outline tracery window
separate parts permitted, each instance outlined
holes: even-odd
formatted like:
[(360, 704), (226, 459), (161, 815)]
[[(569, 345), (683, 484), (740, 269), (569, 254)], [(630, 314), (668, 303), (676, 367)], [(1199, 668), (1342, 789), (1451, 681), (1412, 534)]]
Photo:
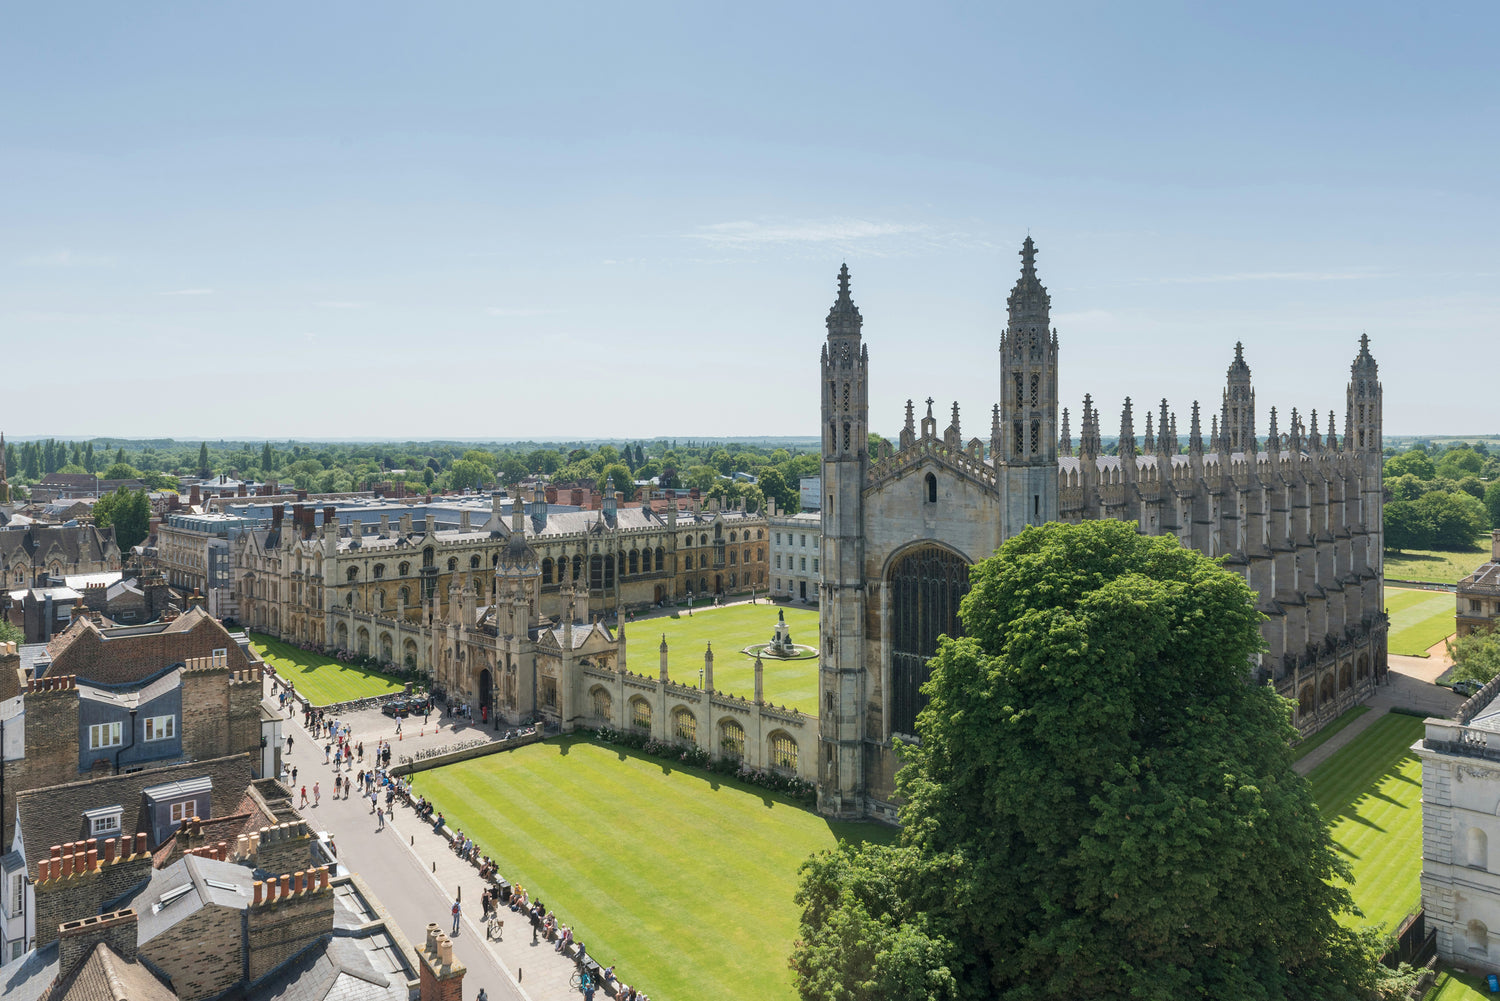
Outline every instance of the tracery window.
[(649, 703), (640, 697), (631, 701), (631, 724), (634, 729), (650, 731), (652, 723), (652, 709)]
[(480, 558), (477, 554), (470, 557), (470, 569), (478, 569), (480, 566)]
[(674, 734), (679, 740), (690, 742), (696, 742), (696, 719), (691, 712), (684, 708), (678, 708), (673, 714)]
[(352, 582), (357, 581), (359, 572), (358, 567), (352, 566), (347, 569), (346, 577), (347, 581)]
[(385, 571), (385, 565), (381, 563), (376, 563), (373, 568), (373, 577), (376, 579), (382, 579)]
[(771, 764), (775, 767), (795, 771), (798, 763), (798, 749), (795, 740), (788, 734), (782, 731), (778, 731), (771, 736)]
[(736, 758), (743, 758), (745, 743), (745, 732), (743, 728), (736, 720), (726, 719), (720, 726), (720, 747), (726, 755)]
[(450, 557), (447, 562), (447, 570), (450, 572), (455, 572), (458, 568), (458, 561), (456, 557)]

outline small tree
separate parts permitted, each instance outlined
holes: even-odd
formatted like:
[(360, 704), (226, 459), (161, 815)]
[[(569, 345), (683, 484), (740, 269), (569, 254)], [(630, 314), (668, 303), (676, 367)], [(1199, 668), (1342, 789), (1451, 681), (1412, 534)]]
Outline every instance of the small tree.
[(1452, 681), (1470, 680), (1482, 685), (1487, 683), (1500, 673), (1500, 633), (1492, 627), (1474, 631), (1468, 635), (1447, 640), (1447, 651), (1455, 666), (1452, 675)]
[(122, 486), (113, 493), (104, 495), (94, 506), (94, 522), (100, 527), (114, 527), (115, 541), (122, 553), (126, 553), (133, 547), (147, 538), (151, 513), (149, 498), (144, 490), (131, 491)]

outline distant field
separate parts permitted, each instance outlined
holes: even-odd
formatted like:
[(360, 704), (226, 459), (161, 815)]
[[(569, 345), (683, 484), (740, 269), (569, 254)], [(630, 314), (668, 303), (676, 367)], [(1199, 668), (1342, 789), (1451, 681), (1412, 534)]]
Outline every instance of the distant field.
[(1453, 584), (1472, 573), (1479, 565), (1487, 561), (1491, 552), (1490, 536), (1486, 534), (1479, 539), (1473, 548), (1464, 551), (1406, 550), (1401, 552), (1385, 551), (1384, 556), (1384, 573), (1387, 578), (1432, 583)]
[(263, 659), (273, 666), (279, 676), (291, 682), (297, 691), (316, 706), (362, 699), (402, 690), (403, 682), (383, 674), (343, 662), (278, 641), (266, 635), (251, 633), (251, 642)]
[[(759, 603), (728, 606), (697, 608), (690, 619), (685, 609), (673, 616), (652, 618), (627, 624), (628, 668), (634, 672), (655, 676), (659, 668), (659, 646), (664, 633), (669, 647), (669, 674), (673, 680), (698, 685), (707, 645), (713, 643), (715, 687), (724, 693), (754, 698), (754, 660), (739, 652), (748, 645), (769, 642), (775, 629), (778, 611), (783, 610), (793, 642), (814, 647), (818, 646), (818, 611)], [(763, 658), (765, 701), (817, 715), (818, 659), (783, 661)]]
[(1408, 749), (1425, 732), (1423, 719), (1390, 712), (1308, 775), (1321, 814), (1330, 824), (1333, 839), (1354, 870), (1352, 893), (1365, 918), (1344, 918), (1344, 923), (1355, 926), (1374, 925), (1389, 930), (1419, 904), (1422, 838), (1421, 761)]
[(1385, 605), (1390, 618), (1388, 642), (1389, 652), (1400, 655), (1425, 656), (1427, 649), (1454, 633), (1456, 602), (1454, 594), (1446, 591), (1429, 591), (1388, 587), (1385, 590)]

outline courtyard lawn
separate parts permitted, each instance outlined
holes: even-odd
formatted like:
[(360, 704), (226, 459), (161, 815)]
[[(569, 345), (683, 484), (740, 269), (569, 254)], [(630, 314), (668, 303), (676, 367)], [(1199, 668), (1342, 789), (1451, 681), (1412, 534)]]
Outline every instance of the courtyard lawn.
[(1384, 594), (1386, 609), (1390, 617), (1388, 647), (1390, 653), (1411, 656), (1425, 656), (1428, 649), (1455, 632), (1456, 599), (1452, 592), (1386, 587)]
[(1390, 931), (1419, 904), (1422, 836), (1420, 761), (1408, 748), (1425, 733), (1422, 718), (1389, 712), (1308, 776), (1321, 813), (1330, 824), (1334, 841), (1353, 869), (1352, 895), (1365, 917), (1341, 919), (1348, 925), (1374, 925)]
[[(754, 695), (753, 658), (739, 652), (745, 647), (769, 642), (775, 630), (778, 611), (783, 609), (793, 643), (818, 647), (818, 611), (759, 603), (695, 609), (691, 618), (684, 608), (674, 616), (627, 622), (628, 660), (631, 671), (656, 676), (659, 663), (659, 645), (664, 632), (669, 649), (669, 674), (674, 681), (696, 685), (704, 665), (704, 651), (711, 641), (714, 654), (715, 687), (722, 692), (751, 699)], [(792, 661), (764, 658), (764, 701), (816, 715), (818, 711), (818, 660), (814, 658)]]
[(452, 827), (460, 828), (498, 862), (501, 874), (544, 902), (603, 965), (618, 964), (617, 976), (657, 998), (791, 1001), (795, 997), (787, 962), (800, 914), (793, 902), (800, 864), (814, 851), (832, 847), (839, 838), (893, 842), (897, 832), (881, 825), (831, 823), (775, 794), (696, 769), (682, 769), (621, 747), (568, 737), (414, 774), (414, 791), (433, 799)]
[(1458, 973), (1451, 970), (1441, 969), (1433, 988), (1426, 996), (1426, 1001), (1476, 1001), (1494, 997), (1488, 990), (1481, 973)]
[(1293, 761), (1299, 760), (1321, 745), (1369, 710), (1369, 706), (1359, 705), (1344, 712), (1339, 718), (1316, 733), (1294, 746), (1293, 753)]
[(297, 691), (316, 706), (345, 702), (402, 691), (404, 682), (378, 672), (350, 664), (313, 652), (303, 650), (265, 635), (251, 633), (251, 644), (265, 661), (273, 666), (280, 677), (291, 682)]
[(1487, 561), (1491, 552), (1491, 539), (1487, 532), (1471, 549), (1461, 551), (1424, 550), (1386, 551), (1383, 558), (1385, 576), (1389, 579), (1414, 581), (1428, 583), (1454, 584), (1471, 573), (1481, 564)]

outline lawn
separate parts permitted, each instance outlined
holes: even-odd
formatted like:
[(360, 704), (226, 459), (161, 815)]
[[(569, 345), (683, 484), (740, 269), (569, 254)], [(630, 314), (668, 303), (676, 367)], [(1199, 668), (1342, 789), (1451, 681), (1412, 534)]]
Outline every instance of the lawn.
[(502, 875), (541, 898), (604, 965), (618, 964), (617, 975), (655, 997), (792, 1001), (795, 996), (786, 962), (797, 929), (798, 911), (793, 902), (799, 864), (812, 852), (833, 846), (838, 837), (894, 841), (895, 831), (881, 825), (832, 823), (770, 792), (697, 770), (678, 768), (621, 748), (570, 736), (415, 774), (415, 787), (498, 862)]
[(292, 682), (297, 692), (319, 706), (382, 695), (403, 689), (403, 682), (378, 672), (359, 667), (316, 653), (303, 650), (265, 635), (251, 633), (251, 642), (262, 658), (274, 667), (279, 676)]
[(1491, 541), (1488, 533), (1478, 540), (1473, 548), (1464, 551), (1410, 550), (1400, 552), (1386, 551), (1384, 555), (1384, 574), (1388, 579), (1407, 580), (1428, 583), (1453, 584), (1472, 573), (1479, 565), (1487, 561), (1491, 552)]
[(1440, 970), (1433, 990), (1428, 993), (1426, 1001), (1477, 1001), (1482, 998), (1487, 999), (1494, 997), (1484, 984), (1484, 976), (1478, 973), (1460, 973), (1450, 970)]
[(1431, 591), (1386, 587), (1384, 593), (1386, 609), (1390, 617), (1388, 647), (1390, 653), (1411, 656), (1426, 656), (1427, 649), (1455, 632), (1456, 599), (1451, 591)]
[(1357, 705), (1346, 711), (1335, 721), (1294, 746), (1293, 761), (1299, 760), (1314, 750), (1369, 710), (1369, 706)]
[[(673, 680), (697, 685), (704, 665), (704, 651), (711, 641), (714, 653), (715, 688), (725, 693), (754, 698), (754, 659), (739, 652), (749, 645), (766, 643), (772, 638), (781, 606), (743, 603), (730, 606), (695, 609), (691, 618), (684, 609), (675, 615), (627, 623), (630, 669), (655, 677), (659, 667), (659, 645), (664, 632), (669, 649), (669, 673)], [(764, 658), (764, 700), (815, 715), (818, 711), (818, 659), (789, 661)], [(812, 647), (818, 646), (818, 611), (788, 607), (783, 609), (793, 642)]]
[(1422, 837), (1421, 764), (1408, 748), (1425, 733), (1423, 719), (1390, 712), (1308, 776), (1321, 813), (1330, 824), (1334, 841), (1354, 870), (1352, 894), (1365, 917), (1344, 919), (1347, 924), (1374, 925), (1390, 930), (1419, 903)]

